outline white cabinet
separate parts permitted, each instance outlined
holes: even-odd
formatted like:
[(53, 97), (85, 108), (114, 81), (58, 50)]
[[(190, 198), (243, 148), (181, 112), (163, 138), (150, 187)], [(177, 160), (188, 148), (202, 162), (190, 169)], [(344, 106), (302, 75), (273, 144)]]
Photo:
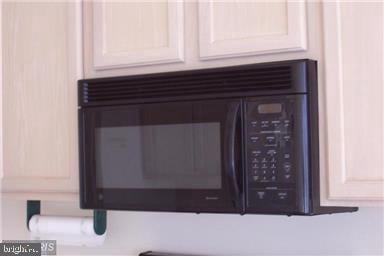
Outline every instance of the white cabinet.
[(214, 0), (206, 1), (180, 1), (171, 0), (167, 1), (140, 2), (136, 1), (93, 1), (84, 3), (84, 68), (86, 77), (111, 76), (196, 68), (202, 68), (210, 66), (231, 65), (231, 60), (215, 64), (207, 62), (207, 60), (244, 56), (257, 56), (274, 53), (305, 51), (307, 47), (307, 3), (303, 1), (279, 1), (275, 2), (257, 1), (218, 1)]
[(3, 195), (10, 195), (28, 199), (76, 199), (78, 192), (77, 107), (77, 85), (76, 80), (80, 78), (82, 72), (81, 53), (81, 12), (79, 3), (71, 2), (54, 2), (50, 3), (24, 2), (2, 2), (2, 65), (3, 69), (2, 78), (2, 105), (3, 123), (2, 127), (3, 143), (3, 172), (2, 189)]
[(201, 59), (208, 59), (228, 57), (243, 56), (271, 53), (305, 50), (307, 45), (306, 22), (306, 7), (304, 1), (224, 1), (210, 0), (208, 1), (199, 1), (199, 31), (200, 53)]
[(353, 204), (360, 201), (375, 201), (384, 199), (384, 2), (340, 2), (324, 2), (323, 7), (325, 67), (325, 84), (326, 125), (327, 133), (326, 142), (327, 148), (326, 159), (323, 163), (323, 169), (327, 169), (327, 187), (324, 199), (329, 199), (325, 204)]
[(183, 60), (184, 47), (183, 22), (183, 3), (172, 1), (135, 2), (129, 1), (96, 1), (92, 3), (89, 3), (93, 17), (89, 16), (84, 21), (86, 26), (91, 30), (90, 38), (87, 38), (85, 46), (93, 48), (93, 68), (97, 70), (102, 69), (173, 62), (179, 62)]

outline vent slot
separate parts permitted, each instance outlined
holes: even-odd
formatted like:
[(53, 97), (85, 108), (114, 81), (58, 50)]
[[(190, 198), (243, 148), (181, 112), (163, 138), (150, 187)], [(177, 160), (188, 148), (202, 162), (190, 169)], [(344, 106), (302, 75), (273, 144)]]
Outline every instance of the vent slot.
[(107, 79), (96, 79), (85, 81), (81, 84), (81, 101), (86, 104), (93, 103), (101, 103), (119, 101), (127, 101), (141, 99), (168, 97), (175, 97), (189, 95), (199, 95), (230, 94), (242, 92), (248, 92), (264, 90), (277, 90), (288, 89), (292, 87), (292, 74), (290, 65), (282, 66), (264, 67), (262, 68), (254, 66), (246, 66), (242, 69), (219, 69), (195, 71), (168, 73)]

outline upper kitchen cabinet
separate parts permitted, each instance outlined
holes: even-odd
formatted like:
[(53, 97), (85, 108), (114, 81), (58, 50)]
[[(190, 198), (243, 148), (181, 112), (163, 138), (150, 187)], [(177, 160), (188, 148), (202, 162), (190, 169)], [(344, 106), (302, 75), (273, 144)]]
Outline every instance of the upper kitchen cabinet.
[(377, 204), (378, 200), (384, 200), (384, 71), (384, 2), (349, 2), (324, 2), (323, 7), (325, 66), (325, 103), (326, 107), (327, 151), (324, 169), (328, 170), (328, 182), (327, 194), (324, 198), (330, 199), (323, 204), (339, 205), (366, 203)]
[(242, 58), (223, 60), (219, 58), (234, 57), (248, 57), (248, 62), (261, 62), (256, 57), (264, 57), (268, 53), (277, 53), (306, 52), (308, 38), (307, 3), (303, 1), (225, 1), (205, 0), (183, 1), (179, 0), (157, 1), (85, 1), (83, 15), (84, 43), (84, 65), (85, 77), (89, 78), (93, 77), (114, 76), (192, 69), (248, 63)]
[(92, 65), (94, 70), (100, 70), (162, 63), (179, 62), (183, 61), (183, 37), (184, 39), (183, 30), (183, 3), (180, 1), (112, 1), (95, 1), (84, 3), (84, 12), (85, 48), (92, 57)]
[(48, 199), (61, 200), (76, 199), (78, 195), (77, 85), (77, 79), (81, 78), (82, 73), (81, 52), (81, 4), (73, 2), (2, 2), (2, 25), (2, 100), (3, 132), (3, 170), (2, 191), (4, 196), (13, 196), (25, 199)]
[(269, 53), (273, 53), (305, 50), (307, 46), (306, 21), (306, 6), (304, 1), (233, 1), (204, 0), (199, 2), (199, 33), (200, 59), (213, 59), (218, 58), (257, 55)]

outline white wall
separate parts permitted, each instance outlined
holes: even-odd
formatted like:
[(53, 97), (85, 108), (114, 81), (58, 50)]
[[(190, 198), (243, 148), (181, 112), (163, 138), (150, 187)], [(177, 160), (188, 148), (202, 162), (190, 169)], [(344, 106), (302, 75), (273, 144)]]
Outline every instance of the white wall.
[[(383, 208), (363, 208), (355, 213), (350, 213), (308, 217), (298, 217), (251, 215), (246, 216), (234, 215), (202, 214), (153, 213), (108, 211), (107, 239), (104, 246), (95, 248), (59, 246), (58, 251), (60, 255), (74, 254), (89, 255), (136, 255), (140, 252), (147, 250), (155, 250), (206, 255), (229, 256), (280, 255), (383, 255), (384, 225), (383, 216), (384, 212)], [(3, 239), (28, 239), (25, 221), (25, 202), (4, 200), (2, 205)], [(78, 214), (75, 205), (51, 203), (43, 204), (43, 213), (58, 214), (63, 213), (67, 215)]]

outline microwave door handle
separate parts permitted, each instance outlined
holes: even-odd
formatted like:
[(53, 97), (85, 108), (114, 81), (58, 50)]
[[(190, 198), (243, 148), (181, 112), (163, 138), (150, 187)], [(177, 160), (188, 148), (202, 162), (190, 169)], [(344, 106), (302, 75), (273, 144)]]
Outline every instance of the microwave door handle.
[(236, 146), (237, 132), (239, 132), (237, 128), (237, 124), (239, 119), (240, 111), (240, 102), (231, 103), (228, 114), (227, 125), (227, 131), (225, 147), (226, 155), (224, 160), (226, 167), (227, 173), (230, 179), (231, 193), (232, 191), (233, 201), (237, 209), (241, 209), (242, 205), (240, 184), (238, 178), (237, 172), (241, 171), (236, 164), (236, 154), (240, 152), (236, 152)]

